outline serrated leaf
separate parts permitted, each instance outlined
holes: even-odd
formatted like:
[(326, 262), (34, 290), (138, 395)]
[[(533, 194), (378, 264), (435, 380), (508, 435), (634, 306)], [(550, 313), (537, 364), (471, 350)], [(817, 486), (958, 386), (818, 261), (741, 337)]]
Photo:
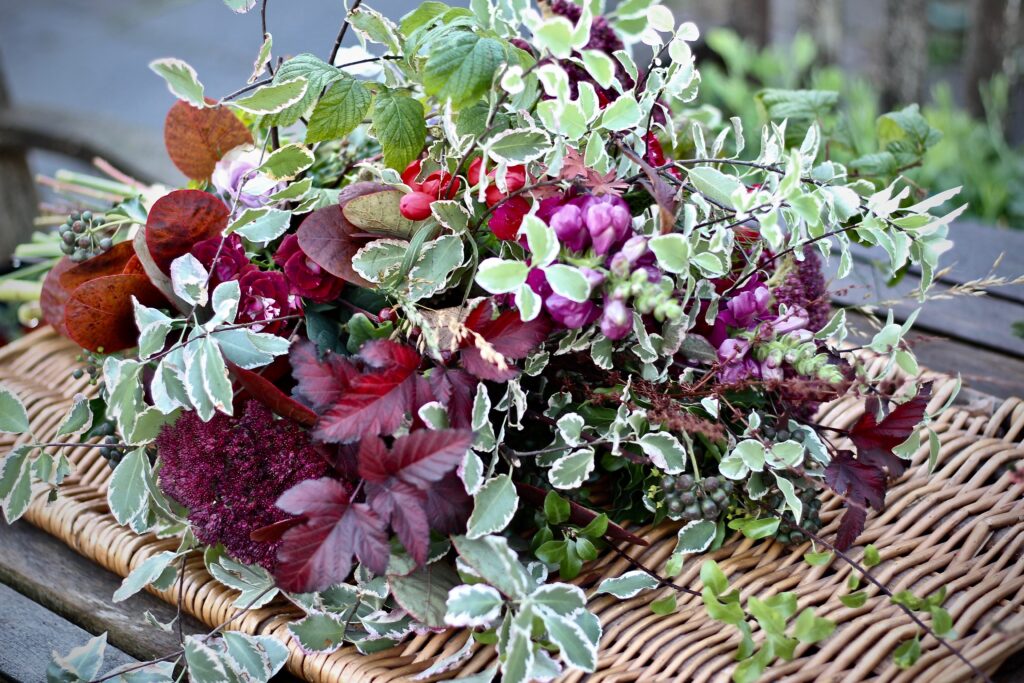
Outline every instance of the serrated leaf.
[(423, 81), (426, 92), (442, 101), (451, 100), (453, 108), (457, 110), (479, 99), (490, 86), (504, 59), (504, 49), (499, 41), (493, 38), (486, 38), (469, 31), (452, 32), (449, 37), (434, 45), (423, 68)]
[(332, 84), (316, 105), (309, 120), (305, 138), (306, 144), (341, 138), (347, 135), (361, 123), (369, 110), (373, 97), (372, 93), (362, 82), (344, 75), (341, 79)]

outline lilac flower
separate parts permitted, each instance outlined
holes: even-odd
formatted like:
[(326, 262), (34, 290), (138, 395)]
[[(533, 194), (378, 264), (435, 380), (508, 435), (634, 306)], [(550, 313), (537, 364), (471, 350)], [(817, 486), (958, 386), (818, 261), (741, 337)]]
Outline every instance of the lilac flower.
[(602, 333), (611, 340), (618, 340), (627, 336), (632, 329), (632, 314), (621, 299), (606, 297), (600, 325)]
[(576, 302), (552, 292), (545, 300), (545, 306), (552, 319), (559, 325), (568, 329), (576, 329), (584, 327), (594, 321), (600, 313), (594, 301)]
[(759, 374), (758, 363), (748, 356), (750, 349), (750, 344), (748, 340), (731, 338), (724, 341), (718, 348), (718, 358), (721, 365), (718, 373), (720, 381), (725, 384), (732, 384), (742, 381)]
[(606, 255), (625, 241), (631, 230), (632, 223), (628, 205), (620, 198), (609, 195), (603, 195), (599, 197), (588, 196), (583, 211), (583, 218), (593, 243), (594, 251), (599, 255)]
[(211, 182), (217, 191), (232, 199), (237, 195), (240, 205), (249, 208), (258, 208), (270, 203), (269, 196), (285, 187), (286, 183), (275, 181), (262, 173), (254, 172), (261, 162), (262, 154), (260, 150), (250, 145), (237, 147), (226, 154), (216, 165), (211, 177)]
[(797, 306), (790, 306), (785, 313), (779, 316), (774, 320), (770, 322), (771, 327), (775, 334), (784, 334), (800, 330), (805, 330), (809, 320), (807, 311), (803, 307)]
[(767, 288), (758, 283), (756, 286), (749, 288), (735, 296), (726, 303), (726, 308), (719, 312), (719, 317), (727, 326), (743, 329), (749, 329), (769, 316), (768, 305), (772, 296)]
[(580, 252), (586, 249), (590, 242), (590, 235), (584, 225), (582, 212), (578, 206), (570, 203), (560, 207), (552, 215), (548, 222), (555, 232), (561, 244), (573, 251)]

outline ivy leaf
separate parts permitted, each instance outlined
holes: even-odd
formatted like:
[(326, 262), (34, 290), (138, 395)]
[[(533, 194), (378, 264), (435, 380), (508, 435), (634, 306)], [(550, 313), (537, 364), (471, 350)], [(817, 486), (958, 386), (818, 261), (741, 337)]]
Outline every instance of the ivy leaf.
[(421, 153), (426, 141), (425, 110), (420, 102), (410, 97), (391, 90), (384, 90), (378, 94), (374, 105), (372, 121), (374, 131), (381, 145), (385, 163), (388, 167), (399, 170), (403, 169)]
[(460, 355), (462, 367), (471, 374), (481, 379), (503, 383), (518, 375), (519, 369), (506, 362), (503, 366), (493, 354), (497, 354), (507, 362), (524, 358), (547, 338), (550, 326), (546, 318), (539, 318), (526, 322), (522, 321), (517, 311), (505, 311), (496, 317), (491, 299), (484, 299), (467, 317), (463, 324), (476, 335), (471, 335), (463, 342), (465, 346)]
[(474, 434), (467, 430), (434, 430), (420, 429), (397, 439), (389, 450), (379, 437), (373, 436), (362, 439), (358, 455), (360, 477), (366, 482), (368, 503), (378, 515), (392, 526), (404, 546), (418, 564), (424, 564), (428, 558), (431, 522), (426, 506), (428, 492), (433, 485), (455, 469), (472, 443)]
[(340, 80), (333, 83), (314, 108), (307, 129), (305, 140), (306, 144), (328, 140), (341, 138), (347, 135), (360, 124), (369, 109), (372, 99), (372, 92), (358, 80), (344, 75)]
[(899, 477), (906, 469), (905, 461), (894, 455), (893, 450), (910, 437), (923, 418), (931, 396), (932, 384), (928, 383), (922, 386), (917, 396), (893, 409), (881, 422), (877, 422), (874, 410), (867, 410), (850, 431), (849, 437), (857, 448), (858, 460), (864, 463), (887, 469), (890, 477)]
[(501, 42), (492, 38), (483, 38), (469, 31), (459, 31), (434, 44), (424, 67), (423, 80), (426, 92), (437, 97), (443, 102), (450, 99), (455, 110), (475, 101), (488, 89), (504, 58), (504, 50)]
[(277, 506), (290, 514), (304, 517), (303, 523), (284, 532), (278, 556), (279, 563), (275, 574), (281, 589), (296, 592), (309, 592), (322, 590), (347, 578), (351, 570), (353, 556), (375, 573), (381, 574), (386, 571), (390, 553), (385, 523), (366, 503), (353, 503), (349, 491), (342, 482), (329, 478), (302, 481), (287, 491), (277, 500)]
[(291, 357), (294, 375), (298, 381), (297, 395), (309, 403), (320, 416), (314, 429), (315, 439), (336, 443), (351, 443), (369, 435), (391, 434), (401, 425), (406, 414), (415, 415), (419, 407), (431, 399), (429, 384), (417, 371), (422, 358), (412, 347), (387, 340), (371, 340), (364, 345), (354, 361), (328, 352), (323, 363), (318, 360), (315, 348), (311, 343), (296, 345)]

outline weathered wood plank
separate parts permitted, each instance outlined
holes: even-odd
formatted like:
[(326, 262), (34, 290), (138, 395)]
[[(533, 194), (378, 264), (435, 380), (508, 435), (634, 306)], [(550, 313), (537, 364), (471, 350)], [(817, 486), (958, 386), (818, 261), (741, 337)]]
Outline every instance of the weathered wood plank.
[[(35, 683), (45, 680), (46, 668), (54, 651), (62, 655), (88, 641), (93, 635), (7, 586), (0, 584), (0, 678), (18, 683)], [(139, 661), (108, 643), (105, 653), (103, 671), (135, 663)]]

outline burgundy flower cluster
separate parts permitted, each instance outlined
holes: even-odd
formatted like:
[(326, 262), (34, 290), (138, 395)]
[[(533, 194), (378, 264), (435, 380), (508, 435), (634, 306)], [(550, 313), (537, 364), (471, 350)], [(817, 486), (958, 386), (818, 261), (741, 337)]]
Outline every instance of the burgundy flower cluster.
[(274, 506), (278, 497), (299, 482), (323, 476), (328, 470), (327, 462), (314, 446), (307, 431), (288, 421), (274, 418), (269, 409), (257, 401), (248, 401), (241, 417), (230, 417), (219, 413), (205, 424), (195, 412), (186, 412), (172, 425), (163, 428), (156, 442), (162, 466), (158, 474), (161, 491), (190, 510), (188, 517), (197, 538), (205, 544), (223, 543), (231, 556), (245, 563), (258, 564), (272, 571), (275, 567), (278, 543), (264, 543), (251, 540), (252, 531), (288, 518), (288, 514)]

